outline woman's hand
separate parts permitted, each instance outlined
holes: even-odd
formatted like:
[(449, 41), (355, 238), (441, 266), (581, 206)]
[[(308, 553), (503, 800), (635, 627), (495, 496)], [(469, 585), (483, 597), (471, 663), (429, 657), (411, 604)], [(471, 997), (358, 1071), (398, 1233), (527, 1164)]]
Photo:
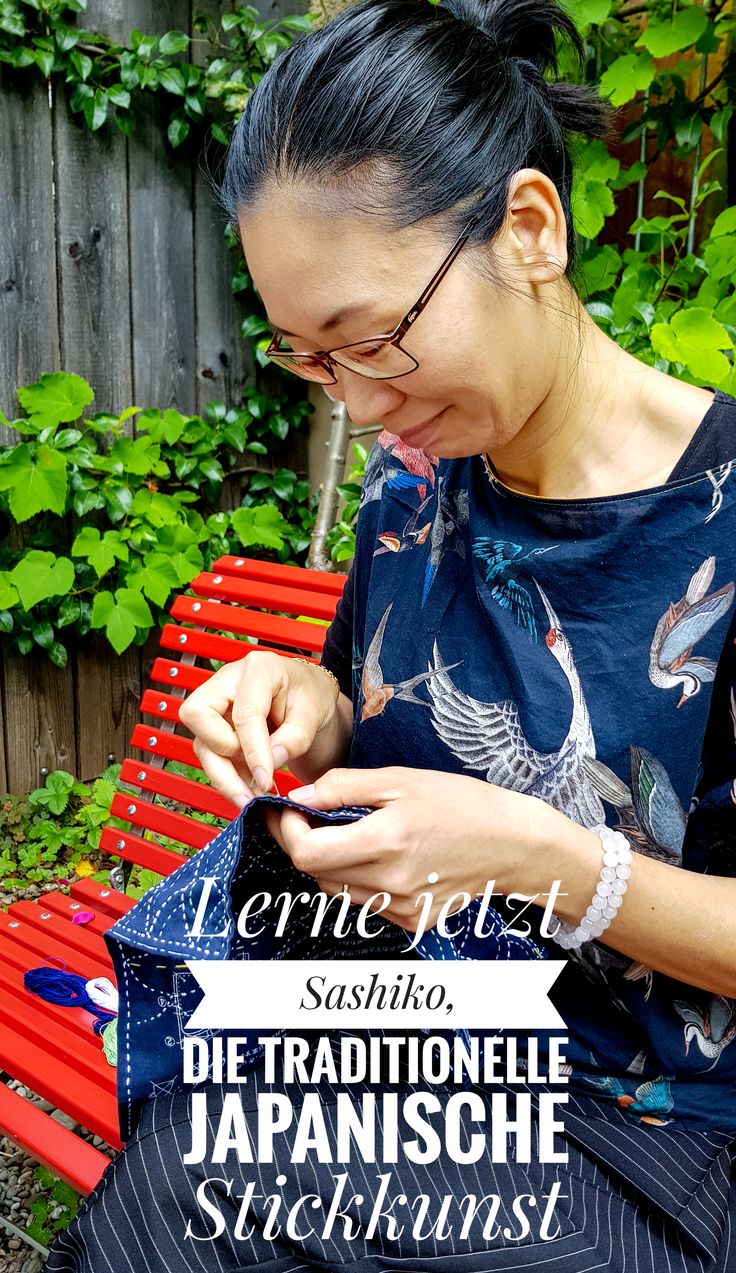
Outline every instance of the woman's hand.
[[(301, 758), (311, 757), (312, 770), (320, 772), (343, 757), (352, 727), (352, 707), (325, 669), (268, 651), (254, 650), (242, 659), (222, 667), (187, 697), (180, 707), (179, 718), (194, 734), (194, 751), (213, 786), (241, 809), (254, 795), (271, 789), (274, 769)], [(309, 765), (296, 770), (299, 778), (314, 776)]]
[(390, 905), (381, 913), (407, 930), (415, 929), (420, 915), (419, 893), (430, 890), (434, 899), (425, 926), (432, 927), (443, 905), (453, 902), (448, 914), (461, 909), (485, 891), (489, 878), (497, 880), (496, 891), (508, 891), (521, 863), (541, 840), (549, 810), (542, 802), (471, 777), (438, 771), (392, 767), (372, 770), (332, 769), (310, 787), (292, 791), (292, 799), (323, 811), (349, 805), (368, 805), (376, 810), (357, 822), (341, 826), (328, 825), (311, 829), (307, 816), (297, 810), (263, 809), (268, 829), (299, 869), (314, 877), (324, 892), (336, 895), (347, 885), (353, 902), (359, 906), (381, 890), (391, 895)]

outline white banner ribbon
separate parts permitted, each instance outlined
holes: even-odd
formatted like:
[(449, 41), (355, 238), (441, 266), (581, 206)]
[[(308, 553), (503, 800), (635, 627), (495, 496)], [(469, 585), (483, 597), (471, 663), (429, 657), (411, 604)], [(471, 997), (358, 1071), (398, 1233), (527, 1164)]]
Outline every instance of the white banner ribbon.
[(376, 1028), (409, 1027), (527, 1029), (565, 1028), (565, 1023), (546, 995), (565, 966), (564, 959), (539, 961), (418, 961), (408, 966), (405, 960), (240, 961), (194, 960), (186, 964), (206, 995), (186, 1024), (189, 1029)]

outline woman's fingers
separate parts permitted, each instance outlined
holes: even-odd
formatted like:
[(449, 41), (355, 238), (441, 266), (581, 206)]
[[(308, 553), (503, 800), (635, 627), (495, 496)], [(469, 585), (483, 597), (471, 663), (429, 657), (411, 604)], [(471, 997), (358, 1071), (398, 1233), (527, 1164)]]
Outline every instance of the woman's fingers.
[(241, 759), (230, 760), (207, 747), (199, 738), (195, 737), (193, 741), (193, 749), (207, 777), (215, 789), (241, 809), (254, 798), (251, 787), (252, 777), (248, 768)]

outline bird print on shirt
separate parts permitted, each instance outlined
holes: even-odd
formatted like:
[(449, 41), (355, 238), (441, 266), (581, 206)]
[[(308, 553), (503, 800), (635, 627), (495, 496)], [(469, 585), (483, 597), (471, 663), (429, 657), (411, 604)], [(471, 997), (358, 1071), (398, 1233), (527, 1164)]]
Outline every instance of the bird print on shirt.
[(473, 541), (473, 556), (483, 562), (482, 569), (490, 596), (495, 603), (512, 614), (517, 623), (527, 631), (536, 642), (537, 628), (532, 598), (528, 590), (511, 575), (511, 569), (517, 574), (520, 563), (538, 555), (554, 550), (555, 545), (534, 549), (522, 555), (522, 545), (506, 541), (500, 541), (487, 537), (476, 537)]
[(427, 686), (432, 703), (431, 715), (436, 732), (448, 748), (463, 764), (464, 768), (483, 772), (488, 782), (538, 797), (584, 826), (592, 827), (604, 822), (604, 807), (583, 763), (585, 757), (595, 757), (595, 741), (583, 690), (571, 647), (558, 618), (544, 592), (535, 582), (549, 620), (545, 643), (567, 678), (572, 700), (572, 713), (567, 733), (559, 749), (551, 752), (539, 752), (529, 742), (524, 732), (518, 709), (514, 701), (483, 702), (460, 690), (441, 666), (441, 656), (436, 640), (433, 649), (434, 666), (429, 665), (432, 677)]
[(425, 499), (428, 491), (434, 489), (436, 468), (440, 459), (415, 448), (410, 448), (395, 435), (383, 430), (377, 440), (378, 445), (371, 454), (371, 460), (366, 472), (361, 495), (361, 507), (368, 503), (381, 498), (384, 484), (391, 490), (416, 490), (420, 501)]
[(615, 827), (626, 835), (638, 851), (659, 860), (680, 866), (686, 826), (686, 815), (665, 768), (657, 758), (643, 748), (630, 746), (631, 787), (627, 786), (611, 769), (598, 759), (586, 758), (583, 763), (595, 788), (604, 801), (613, 805), (617, 810), (619, 817)]
[(707, 594), (715, 573), (716, 557), (707, 557), (691, 578), (685, 594), (678, 602), (671, 602), (657, 624), (651, 644), (649, 662), (649, 677), (654, 685), (662, 689), (681, 685), (681, 696), (677, 704), (678, 708), (699, 693), (703, 683), (713, 682), (717, 664), (713, 659), (692, 655), (693, 648), (721, 618), (730, 611), (734, 600), (734, 582), (729, 582), (714, 592)]
[(714, 1061), (711, 1066), (706, 1067), (706, 1072), (716, 1066), (724, 1049), (730, 1045), (736, 1037), (736, 1002), (721, 995), (712, 995), (708, 1008), (703, 1009), (676, 999), (673, 1005), (686, 1024), (684, 1028), (685, 1054), (688, 1055), (691, 1044), (694, 1040), (703, 1056)]
[(426, 564), (421, 603), (421, 608), (425, 607), (441, 562), (447, 550), (455, 552), (461, 559), (465, 560), (465, 539), (460, 530), (467, 525), (469, 520), (469, 499), (467, 490), (462, 489), (446, 493), (445, 487), (446, 479), (440, 475), (437, 482), (437, 500), (435, 516), (431, 528), (429, 555)]
[(428, 707), (428, 704), (413, 693), (416, 686), (430, 681), (435, 676), (444, 673), (459, 665), (457, 663), (424, 672), (394, 684), (385, 684), (381, 664), (382, 647), (387, 623), (393, 606), (393, 601), (385, 610), (379, 622), (364, 659), (361, 682), (362, 700), (360, 719), (361, 723), (371, 718), (382, 714), (387, 703), (394, 698)]

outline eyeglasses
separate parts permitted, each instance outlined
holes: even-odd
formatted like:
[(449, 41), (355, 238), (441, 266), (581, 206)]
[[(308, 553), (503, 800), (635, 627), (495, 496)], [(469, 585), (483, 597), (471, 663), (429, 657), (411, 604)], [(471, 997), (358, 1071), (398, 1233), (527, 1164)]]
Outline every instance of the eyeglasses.
[(292, 350), (280, 334), (275, 333), (266, 351), (269, 359), (302, 378), (325, 385), (336, 384), (335, 365), (372, 379), (393, 379), (409, 374), (419, 366), (418, 361), (400, 344), (407, 332), (422, 312), (466, 242), (481, 214), (483, 205), (482, 201), (419, 298), (391, 334), (377, 336), (369, 340), (345, 345), (331, 350), (302, 353)]

